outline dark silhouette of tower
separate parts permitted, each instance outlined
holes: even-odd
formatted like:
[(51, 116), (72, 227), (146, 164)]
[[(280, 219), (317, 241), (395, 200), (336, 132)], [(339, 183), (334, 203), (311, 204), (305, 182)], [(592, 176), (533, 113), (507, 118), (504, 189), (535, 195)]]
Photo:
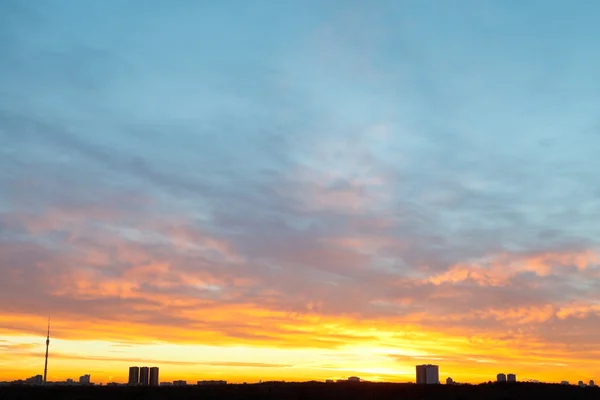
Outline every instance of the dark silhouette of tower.
[(157, 367), (151, 367), (149, 370), (149, 385), (152, 386), (159, 386), (159, 368)]
[(44, 370), (43, 383), (45, 384), (47, 380), (47, 374), (48, 354), (50, 340), (49, 338), (50, 326), (50, 319), (48, 319), (48, 326), (46, 344), (45, 363)]
[(138, 385), (139, 383), (140, 372), (140, 368), (136, 366), (133, 366), (129, 368), (129, 375), (128, 384), (131, 385)]
[(149, 384), (149, 368), (146, 366), (140, 368), (139, 384), (142, 386), (148, 386)]

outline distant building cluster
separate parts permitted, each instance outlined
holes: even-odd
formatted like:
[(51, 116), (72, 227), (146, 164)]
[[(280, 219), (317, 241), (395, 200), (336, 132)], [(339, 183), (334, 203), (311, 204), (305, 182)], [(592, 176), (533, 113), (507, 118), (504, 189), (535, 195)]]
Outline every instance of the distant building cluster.
[[(172, 382), (159, 382), (158, 375), (159, 371), (157, 367), (148, 368), (146, 367), (130, 367), (129, 372), (129, 381), (128, 385), (157, 386), (165, 387), (170, 386), (187, 386), (188, 382), (185, 380), (175, 380)], [(201, 386), (208, 385), (226, 385), (228, 381), (222, 380), (203, 380), (197, 381), (197, 385)], [(148, 376), (148, 383), (145, 383), (146, 376)]]
[(145, 386), (159, 386), (159, 367), (150, 367), (150, 368), (146, 366), (142, 367), (133, 366), (129, 368), (128, 385), (134, 386), (138, 385)]
[(197, 385), (226, 385), (227, 383), (227, 381), (223, 380), (205, 380), (201, 381), (199, 381), (198, 380)]
[(326, 383), (340, 383), (353, 382), (355, 383), (360, 382), (362, 381), (360, 377), (355, 376), (351, 376), (346, 379), (340, 379), (333, 381), (335, 380), (330, 379), (326, 380)]
[[(586, 385), (581, 379), (576, 386), (583, 387), (599, 387), (595, 384), (594, 380), (590, 380)], [(563, 380), (562, 382), (561, 380), (561, 385), (570, 385), (569, 381)]]
[(595, 380), (590, 380), (588, 384), (587, 385), (582, 381), (581, 380), (578, 382), (578, 386), (581, 387), (597, 387), (597, 386), (594, 381)]
[(43, 376), (41, 375), (35, 375), (35, 376), (28, 378), (24, 380), (24, 383), (29, 384), (37, 385), (41, 385), (43, 382)]
[(12, 381), (11, 383), (15, 384), (34, 385), (50, 385), (54, 386), (67, 385), (92, 385), (91, 381), (91, 377), (89, 374), (81, 376), (77, 382), (73, 379), (69, 378), (64, 381), (48, 382), (44, 382), (43, 375), (39, 374), (34, 376), (21, 380)]
[(498, 373), (497, 376), (496, 382), (501, 383), (505, 383), (507, 382), (512, 383), (516, 382), (516, 375), (511, 373), (507, 374), (507, 375), (503, 373)]

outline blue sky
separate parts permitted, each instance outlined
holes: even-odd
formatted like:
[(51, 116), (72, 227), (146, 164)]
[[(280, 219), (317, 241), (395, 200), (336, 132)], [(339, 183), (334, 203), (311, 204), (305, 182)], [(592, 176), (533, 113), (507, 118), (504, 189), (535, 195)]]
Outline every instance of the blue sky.
[[(47, 1), (3, 1), (0, 7), (0, 240), (3, 256), (0, 301), (11, 299), (10, 313), (28, 315), (56, 313), (59, 306), (68, 318), (82, 318), (85, 292), (56, 293), (57, 281), (126, 279), (126, 272), (140, 267), (140, 258), (122, 256), (120, 246), (135, 246), (142, 260), (164, 260), (174, 272), (200, 277), (203, 285), (181, 278), (168, 289), (150, 281), (129, 282), (140, 296), (162, 291), (223, 304), (252, 304), (257, 307), (363, 318), (407, 318), (425, 307), (434, 315), (421, 321), (426, 329), (487, 329), (503, 336), (523, 324), (507, 317), (471, 318), (474, 313), (552, 307), (554, 314), (529, 326), (530, 334), (543, 341), (566, 343), (567, 327), (577, 323), (589, 334), (600, 326), (594, 307), (598, 304), (600, 191), (596, 183), (600, 143), (599, 4), (591, 1), (326, 1), (176, 1)], [(111, 318), (110, 306), (129, 307), (142, 317), (147, 316), (137, 302), (107, 293), (94, 308), (104, 318)], [(576, 322), (555, 317), (561, 309), (573, 309), (576, 305), (588, 309)], [(107, 259), (91, 261), (83, 255), (102, 253)], [(29, 284), (35, 300), (21, 298)], [(180, 324), (194, 323), (181, 316)]]

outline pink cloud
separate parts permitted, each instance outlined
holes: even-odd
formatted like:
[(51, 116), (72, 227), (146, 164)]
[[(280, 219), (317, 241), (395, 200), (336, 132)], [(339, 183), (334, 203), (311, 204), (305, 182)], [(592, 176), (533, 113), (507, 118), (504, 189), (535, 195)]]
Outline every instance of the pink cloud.
[(571, 252), (531, 254), (505, 254), (497, 256), (493, 256), (479, 262), (455, 264), (446, 271), (428, 278), (425, 280), (438, 285), (445, 282), (454, 283), (469, 280), (473, 280), (484, 286), (497, 286), (508, 285), (518, 273), (527, 272), (532, 272), (541, 277), (568, 272), (570, 268), (576, 271), (582, 271), (592, 266), (600, 265), (600, 254), (593, 250)]

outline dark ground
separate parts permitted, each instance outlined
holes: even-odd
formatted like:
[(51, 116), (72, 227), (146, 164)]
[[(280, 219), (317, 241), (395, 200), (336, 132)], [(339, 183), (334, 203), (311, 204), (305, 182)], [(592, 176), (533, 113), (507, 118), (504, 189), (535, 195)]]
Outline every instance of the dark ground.
[(229, 385), (219, 386), (151, 387), (55, 387), (10, 386), (0, 387), (0, 400), (32, 400), (36, 399), (61, 400), (98, 400), (102, 399), (117, 400), (159, 400), (166, 399), (185, 400), (190, 399), (217, 400), (338, 400), (431, 400), (435, 399), (452, 400), (532, 400), (540, 399), (552, 400), (600, 399), (600, 388), (583, 388), (550, 384), (539, 384), (527, 383), (505, 384), (462, 385), (455, 386), (443, 385), (426, 385), (379, 383), (284, 383), (279, 384)]

